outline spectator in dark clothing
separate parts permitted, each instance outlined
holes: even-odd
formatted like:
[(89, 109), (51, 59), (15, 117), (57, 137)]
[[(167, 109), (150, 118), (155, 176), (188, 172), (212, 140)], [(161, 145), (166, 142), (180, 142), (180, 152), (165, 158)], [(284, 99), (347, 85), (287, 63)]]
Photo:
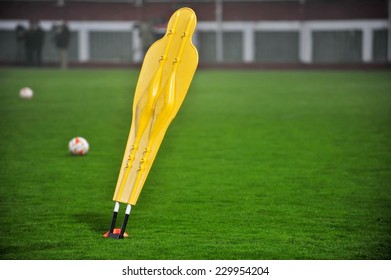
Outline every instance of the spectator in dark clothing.
[(54, 38), (56, 47), (59, 51), (60, 63), (62, 69), (66, 69), (68, 65), (68, 57), (67, 52), (69, 45), (70, 41), (71, 33), (66, 23), (63, 23), (63, 24), (57, 27), (55, 27), (55, 34)]
[(42, 64), (42, 51), (44, 40), (44, 32), (41, 28), (38, 23), (35, 23), (31, 24), (30, 29), (26, 32), (25, 41), (27, 64), (30, 66), (41, 66)]
[(19, 23), (16, 27), (15, 31), (16, 39), (16, 62), (20, 62), (24, 60), (25, 56), (25, 42), (26, 30), (24, 26), (20, 24)]
[(151, 45), (154, 43), (155, 39), (153, 29), (153, 21), (151, 20), (149, 21), (141, 22), (140, 27), (139, 25), (140, 30), (140, 34), (142, 42), (142, 47), (144, 57), (146, 53)]

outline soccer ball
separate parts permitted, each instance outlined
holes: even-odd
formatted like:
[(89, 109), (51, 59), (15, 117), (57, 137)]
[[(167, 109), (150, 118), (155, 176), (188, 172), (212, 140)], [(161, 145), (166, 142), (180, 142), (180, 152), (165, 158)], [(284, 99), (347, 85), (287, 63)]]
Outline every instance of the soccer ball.
[(19, 94), (22, 99), (31, 99), (33, 97), (33, 93), (32, 89), (28, 87), (25, 87), (20, 90)]
[(69, 152), (74, 155), (84, 155), (88, 152), (89, 148), (89, 144), (85, 138), (81, 137), (75, 137), (71, 139), (68, 145)]

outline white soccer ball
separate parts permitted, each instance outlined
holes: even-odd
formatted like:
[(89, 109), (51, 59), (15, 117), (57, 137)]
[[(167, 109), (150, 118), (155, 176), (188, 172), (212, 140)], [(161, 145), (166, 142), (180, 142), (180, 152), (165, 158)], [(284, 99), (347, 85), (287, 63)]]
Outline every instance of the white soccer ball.
[(85, 138), (81, 137), (75, 137), (71, 139), (68, 145), (69, 152), (74, 155), (85, 155), (89, 150), (89, 144)]
[(32, 89), (28, 87), (25, 87), (21, 89), (19, 93), (21, 98), (24, 99), (31, 99), (33, 97), (33, 93)]

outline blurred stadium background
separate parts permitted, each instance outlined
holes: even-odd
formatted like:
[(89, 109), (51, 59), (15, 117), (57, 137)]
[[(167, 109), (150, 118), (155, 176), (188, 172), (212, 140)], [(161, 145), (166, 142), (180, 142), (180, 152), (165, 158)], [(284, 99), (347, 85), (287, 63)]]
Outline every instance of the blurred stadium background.
[(164, 33), (166, 22), (173, 11), (182, 6), (189, 6), (195, 10), (199, 22), (194, 42), (199, 51), (201, 66), (221, 64), (240, 66), (268, 66), (289, 67), (329, 65), (333, 67), (350, 65), (356, 67), (369, 66), (387, 66), (391, 60), (390, 32), (391, 28), (390, 11), (390, 0), (253, 0), (243, 1), (221, 0), (183, 1), (163, 0), (18, 0), (8, 1), (0, 0), (0, 61), (2, 65), (18, 64), (15, 28), (19, 23), (28, 28), (29, 22), (38, 21), (45, 32), (45, 41), (43, 51), (43, 61), (47, 66), (57, 62), (58, 56), (52, 39), (53, 25), (66, 20), (72, 32), (68, 56), (71, 66), (86, 65), (111, 65), (124, 66), (141, 63), (143, 55), (140, 33), (140, 22), (152, 22), (151, 32), (158, 38)]
[[(0, 259), (141, 259), (222, 259), (319, 259), (391, 259), (391, 153), (390, 0), (213, 1), (103, 0), (95, 1), (77, 0), (0, 1), (0, 213), (1, 237), (0, 244)], [(181, 5), (195, 9), (199, 22), (194, 40), (200, 55), (200, 68), (215, 67), (219, 69), (199, 69), (177, 118), (169, 129), (128, 226), (129, 237), (120, 246), (117, 240), (103, 239), (102, 234), (108, 230), (113, 208), (112, 196), (131, 123), (131, 106), (142, 59), (145, 39), (139, 33), (146, 25), (155, 37), (162, 37), (167, 19)], [(26, 26), (38, 21), (45, 32), (42, 68), (27, 68), (19, 55), (15, 32), (18, 24)], [(67, 21), (72, 33), (69, 51), (70, 71), (60, 71), (57, 50), (53, 41), (53, 26)], [(67, 148), (68, 141), (75, 136), (84, 136), (92, 148), (86, 157), (70, 157)], [(34, 99), (27, 101), (19, 98), (19, 90), (26, 85), (34, 89)], [(240, 67), (227, 72), (221, 69)]]

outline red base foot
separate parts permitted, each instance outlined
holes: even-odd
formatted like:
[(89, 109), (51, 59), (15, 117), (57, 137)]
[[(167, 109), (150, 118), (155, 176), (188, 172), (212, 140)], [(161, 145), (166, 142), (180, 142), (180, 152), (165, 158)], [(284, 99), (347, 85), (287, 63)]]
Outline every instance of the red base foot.
[[(121, 229), (120, 228), (116, 228), (113, 230), (113, 234), (110, 235), (118, 236), (119, 236), (119, 235), (121, 231)], [(110, 234), (108, 230), (103, 236), (103, 237), (108, 238)], [(124, 236), (124, 237), (128, 237), (128, 235), (125, 231)]]

